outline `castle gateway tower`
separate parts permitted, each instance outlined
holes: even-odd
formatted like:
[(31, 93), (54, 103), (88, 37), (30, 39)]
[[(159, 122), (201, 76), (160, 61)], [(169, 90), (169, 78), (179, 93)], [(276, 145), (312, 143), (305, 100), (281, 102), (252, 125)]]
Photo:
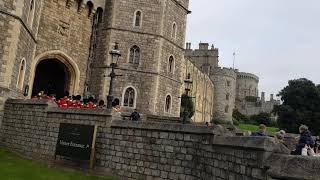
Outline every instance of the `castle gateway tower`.
[(186, 28), (186, 21), (188, 12), (188, 0), (110, 0), (106, 1), (104, 21), (103, 25), (99, 28), (99, 32), (97, 38), (97, 46), (92, 64), (91, 74), (89, 84), (89, 92), (99, 97), (99, 99), (105, 99), (108, 94), (110, 79), (108, 76), (110, 72), (111, 55), (109, 53), (114, 46), (115, 42), (119, 43), (119, 48), (122, 55), (115, 70), (116, 74), (122, 76), (117, 76), (115, 80), (114, 91), (115, 102), (119, 102), (124, 111), (137, 108), (140, 113), (151, 114), (165, 116), (179, 116), (180, 108), (180, 97), (182, 93), (181, 88), (183, 84), (184, 77), (182, 77), (184, 58), (184, 48)]

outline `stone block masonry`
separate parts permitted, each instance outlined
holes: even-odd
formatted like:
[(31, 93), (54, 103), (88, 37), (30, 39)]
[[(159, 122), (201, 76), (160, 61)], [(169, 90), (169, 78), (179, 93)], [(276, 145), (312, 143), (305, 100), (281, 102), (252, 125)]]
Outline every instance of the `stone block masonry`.
[[(98, 125), (95, 171), (111, 174), (118, 176), (122, 179), (182, 179), (186, 180), (197, 179), (232, 180), (254, 180), (285, 179), (319, 179), (320, 172), (315, 170), (319, 166), (320, 160), (306, 157), (304, 158), (289, 156), (282, 146), (274, 143), (272, 139), (260, 137), (228, 137), (216, 136), (211, 130), (204, 126), (190, 125), (184, 125), (176, 123), (162, 123), (150, 121), (139, 122), (121, 121), (103, 110), (63, 109), (57, 108), (54, 103), (46, 101), (22, 100), (7, 100), (2, 125), (0, 129), (0, 146), (19, 153), (27, 157), (39, 159), (53, 160), (59, 128), (59, 123), (68, 123)], [(292, 173), (293, 169), (292, 165), (298, 165), (299, 161), (309, 165)]]

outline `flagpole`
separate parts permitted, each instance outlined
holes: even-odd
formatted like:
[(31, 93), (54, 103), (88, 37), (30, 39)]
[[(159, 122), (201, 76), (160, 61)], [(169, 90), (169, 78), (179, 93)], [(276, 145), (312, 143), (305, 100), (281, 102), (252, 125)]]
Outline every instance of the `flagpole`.
[(236, 53), (234, 51), (233, 56), (233, 69), (235, 69), (235, 63)]

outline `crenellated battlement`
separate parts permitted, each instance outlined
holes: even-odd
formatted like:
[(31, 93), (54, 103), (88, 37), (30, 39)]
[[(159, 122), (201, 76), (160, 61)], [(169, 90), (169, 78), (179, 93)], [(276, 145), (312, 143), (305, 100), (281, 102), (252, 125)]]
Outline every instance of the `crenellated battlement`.
[(247, 79), (256, 80), (254, 81), (259, 82), (259, 77), (251, 73), (241, 72), (237, 72), (237, 78), (240, 79)]
[(79, 14), (86, 13), (87, 13), (88, 17), (92, 17), (96, 12), (98, 9), (99, 8), (104, 9), (105, 4), (105, 0), (62, 0), (64, 1), (60, 0), (55, 3), (64, 4), (67, 9), (75, 9)]
[(213, 74), (211, 75), (218, 76), (226, 76), (230, 77), (234, 79), (236, 79), (237, 75), (236, 71), (234, 69), (230, 68), (222, 67), (224, 68), (220, 67), (217, 67), (213, 69), (211, 73)]
[(191, 43), (187, 42), (189, 43), (186, 43), (186, 55), (192, 55), (205, 56), (203, 55), (212, 56), (219, 56), (219, 49), (214, 47), (213, 43), (209, 49), (210, 44), (208, 43), (199, 43), (198, 49), (191, 49)]

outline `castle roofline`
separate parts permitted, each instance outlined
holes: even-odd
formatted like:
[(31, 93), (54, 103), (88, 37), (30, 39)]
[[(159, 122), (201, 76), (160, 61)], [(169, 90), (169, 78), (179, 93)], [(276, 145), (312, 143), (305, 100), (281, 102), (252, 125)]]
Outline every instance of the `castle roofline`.
[(250, 73), (245, 72), (241, 72), (237, 71), (237, 78), (241, 79), (239, 78), (246, 79), (253, 79), (257, 81), (258, 83), (259, 81), (259, 77), (257, 75)]

